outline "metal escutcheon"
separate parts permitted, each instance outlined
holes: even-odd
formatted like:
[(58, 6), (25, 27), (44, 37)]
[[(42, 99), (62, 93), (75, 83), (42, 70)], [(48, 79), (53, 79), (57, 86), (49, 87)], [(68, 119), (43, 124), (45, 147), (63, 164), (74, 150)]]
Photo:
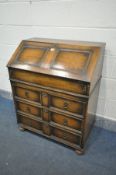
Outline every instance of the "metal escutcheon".
[(63, 124), (66, 126), (68, 124), (68, 120), (66, 119), (65, 118)]
[(28, 99), (29, 97), (29, 92), (27, 91), (26, 90), (25, 95)]

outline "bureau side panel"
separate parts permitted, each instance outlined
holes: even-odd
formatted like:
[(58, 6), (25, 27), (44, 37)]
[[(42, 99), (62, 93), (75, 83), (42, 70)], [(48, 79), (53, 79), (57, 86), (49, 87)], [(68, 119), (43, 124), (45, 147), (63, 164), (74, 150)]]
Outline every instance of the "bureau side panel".
[[(11, 79), (10, 81), (12, 91), (12, 95), (15, 108), (15, 113), (16, 111), (15, 115), (16, 114), (17, 123), (19, 123), (19, 119), (17, 113), (17, 107), (14, 95), (15, 93), (14, 92), (15, 90), (13, 86), (12, 85)], [(9, 80), (10, 78), (10, 69), (8, 67), (9, 76)]]
[(105, 48), (103, 47), (102, 46), (98, 60), (98, 62), (96, 66), (92, 75), (92, 77), (90, 87), (90, 94), (91, 94), (93, 90), (96, 85), (97, 81), (98, 82), (102, 75), (102, 70), (104, 58), (104, 52)]
[(91, 130), (95, 120), (97, 107), (99, 92), (100, 83), (101, 79), (97, 82), (97, 83), (90, 96), (89, 99), (87, 107), (85, 116), (84, 131), (82, 143), (83, 147), (84, 146), (89, 134)]

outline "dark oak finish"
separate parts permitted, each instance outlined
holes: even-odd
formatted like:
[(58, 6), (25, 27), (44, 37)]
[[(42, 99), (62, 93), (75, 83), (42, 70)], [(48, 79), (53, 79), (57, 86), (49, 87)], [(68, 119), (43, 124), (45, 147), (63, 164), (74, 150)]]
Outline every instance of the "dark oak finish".
[(18, 110), (24, 112), (28, 114), (30, 114), (34, 115), (38, 117), (41, 117), (41, 108), (36, 107), (28, 104), (26, 104), (23, 102), (16, 101), (17, 107)]
[(101, 74), (103, 62), (103, 56), (105, 45), (105, 43), (86, 42), (68, 41), (61, 40), (39, 39), (34, 38), (27, 40), (23, 40), (18, 47), (10, 60), (8, 64), (9, 74), (10, 79), (12, 87), (13, 95), (16, 108), (17, 120), (19, 124), (21, 130), (26, 129), (34, 132), (49, 138), (65, 144), (75, 149), (78, 154), (82, 154), (84, 152), (85, 144), (95, 119), (96, 110), (100, 84)]
[(40, 102), (40, 93), (38, 92), (31, 91), (27, 89), (19, 87), (16, 87), (15, 90), (15, 95), (18, 97), (26, 99), (31, 101)]
[(75, 118), (71, 116), (67, 116), (60, 113), (52, 112), (50, 114), (50, 121), (51, 121), (55, 123), (59, 124), (65, 127), (69, 127), (73, 129), (81, 131), (82, 130), (82, 126), (83, 120), (81, 119), (79, 119), (75, 117)]
[(82, 102), (78, 101), (80, 102), (75, 101), (77, 102), (69, 100), (68, 100), (64, 98), (56, 97), (51, 96), (51, 106), (59, 109), (65, 110), (70, 112), (79, 114), (83, 115), (84, 107), (85, 105), (84, 104), (86, 103)]
[(79, 82), (72, 80), (65, 79), (63, 78), (55, 77), (47, 75), (39, 74), (35, 73), (22, 70), (11, 69), (10, 71), (10, 75), (11, 79), (27, 82), (36, 84), (37, 85), (47, 87), (47, 86), (51, 88), (54, 88), (62, 90), (81, 94), (86, 95), (88, 94), (87, 87), (86, 83)]

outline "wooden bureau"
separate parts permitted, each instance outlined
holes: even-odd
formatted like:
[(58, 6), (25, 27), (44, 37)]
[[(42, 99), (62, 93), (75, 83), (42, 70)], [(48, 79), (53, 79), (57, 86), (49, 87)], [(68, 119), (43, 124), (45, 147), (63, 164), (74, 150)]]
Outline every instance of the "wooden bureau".
[(27, 40), (23, 40), (18, 47), (10, 60), (8, 64), (9, 75), (16, 109), (17, 119), (20, 129), (26, 129), (34, 132), (69, 146), (75, 149), (77, 153), (81, 154), (84, 150), (87, 138), (95, 119), (99, 89), (100, 82), (103, 62), (103, 58), (105, 43), (86, 42), (82, 42), (63, 40), (42, 39), (36, 38)]

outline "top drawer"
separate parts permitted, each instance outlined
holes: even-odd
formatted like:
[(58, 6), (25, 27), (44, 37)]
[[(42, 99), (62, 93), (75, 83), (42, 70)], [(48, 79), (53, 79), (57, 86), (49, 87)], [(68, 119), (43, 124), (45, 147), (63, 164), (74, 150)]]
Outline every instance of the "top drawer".
[(15, 87), (15, 96), (26, 99), (27, 100), (29, 100), (40, 103), (40, 92), (34, 91), (20, 87)]
[(88, 88), (87, 84), (83, 83), (78, 81), (72, 80), (56, 77), (51, 76), (47, 75), (41, 74), (30, 72), (25, 71), (21, 70), (10, 70), (10, 77), (11, 79), (15, 79), (26, 82), (32, 83), (38, 85), (47, 87), (52, 88), (57, 88), (54, 90), (58, 89), (63, 91), (67, 91), (72, 93), (76, 93), (84, 95), (88, 95)]

